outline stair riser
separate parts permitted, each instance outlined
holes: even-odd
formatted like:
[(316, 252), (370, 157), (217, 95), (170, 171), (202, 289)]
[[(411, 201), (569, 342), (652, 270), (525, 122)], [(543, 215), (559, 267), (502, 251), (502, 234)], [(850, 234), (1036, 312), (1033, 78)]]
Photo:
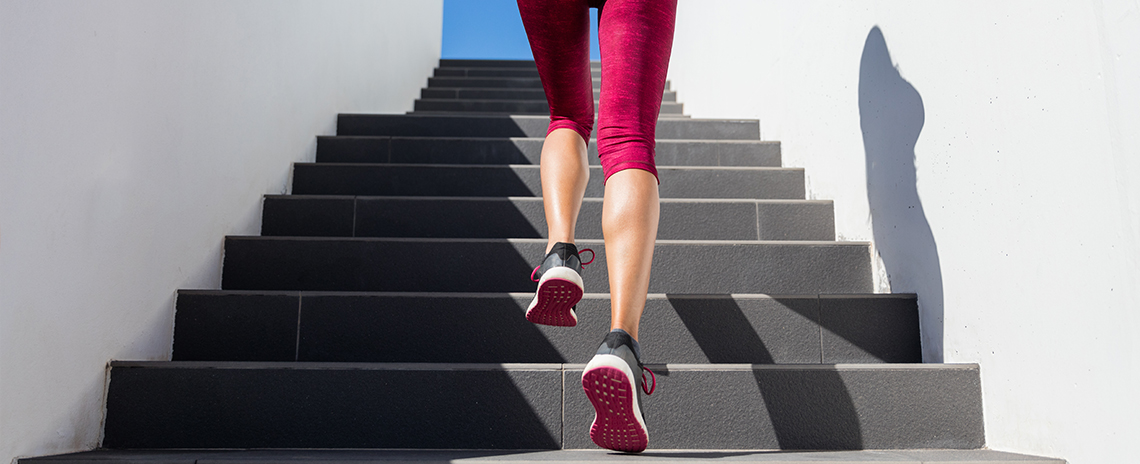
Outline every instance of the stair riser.
[[(479, 450), (428, 450), (372, 449), (366, 450), (327, 449), (317, 450), (99, 450), (35, 458), (20, 458), (18, 464), (99, 464), (122, 463), (145, 464), (239, 464), (273, 462), (287, 462), (292, 464), (369, 463), (468, 464), (518, 464), (528, 462), (571, 464), (604, 462), (613, 456), (608, 450), (594, 449), (566, 450), (517, 450), (513, 451)], [(1064, 464), (1064, 460), (986, 450), (935, 450), (893, 450), (886, 452), (874, 450), (830, 451), (800, 451), (778, 455), (764, 450), (738, 451), (728, 455), (733, 462), (775, 464), (817, 464), (821, 462), (872, 464)], [(639, 463), (705, 462), (725, 459), (725, 453), (716, 450), (645, 453), (636, 458)]]
[[(543, 88), (541, 80), (537, 77), (530, 78), (526, 77), (429, 77), (427, 88), (478, 88), (539, 89)], [(601, 89), (601, 78), (595, 77), (592, 81), (592, 89)], [(664, 90), (669, 90), (671, 86), (667, 81)]]
[[(441, 59), (439, 63), (439, 68), (512, 68), (537, 69), (534, 60), (492, 60), (470, 59)], [(600, 62), (594, 61), (590, 63), (591, 69), (600, 69)]]
[[(232, 290), (282, 290), (468, 292), (533, 292), (535, 287), (529, 275), (544, 253), (546, 240), (453, 240), (230, 237), (226, 239), (222, 288)], [(667, 242), (656, 244), (649, 293), (756, 293), (777, 294), (866, 293), (871, 291), (870, 260), (866, 243), (806, 242), (762, 242), (758, 243), (712, 242)], [(609, 293), (605, 250), (599, 241), (579, 240), (580, 248), (591, 248), (597, 251), (597, 260), (587, 268), (583, 275), (587, 292)]]
[(561, 372), (557, 370), (531, 371), (460, 371), (244, 369), (164, 369), (112, 368), (103, 448), (366, 448), (555, 449), (560, 447), (561, 411)]
[[(494, 100), (535, 100), (546, 101), (545, 91), (540, 89), (520, 90), (501, 89), (441, 88), (422, 88), (421, 93), (421, 98), (428, 99), (471, 99)], [(664, 91), (662, 102), (677, 102), (677, 96), (675, 91)], [(595, 89), (593, 93), (595, 102), (600, 99), (600, 89)]]
[[(429, 370), (387, 369), (368, 365), (285, 368), (251, 365), (242, 368), (190, 367), (124, 367), (120, 364), (111, 368), (104, 448), (419, 448), (514, 449), (594, 448), (587, 435), (594, 413), (580, 387), (581, 371), (557, 368), (452, 370), (436, 365)], [(651, 365), (657, 369), (658, 390), (643, 402), (652, 449), (854, 449), (977, 448), (984, 445), (977, 366), (934, 368), (776, 368), (696, 370)]]
[[(542, 138), (546, 136), (550, 118), (544, 116), (464, 116), (460, 115), (442, 116), (343, 114), (338, 116), (337, 135), (348, 136), (467, 137), (492, 138), (513, 137), (525, 137)], [(697, 120), (675, 118), (659, 120), (655, 133), (656, 139), (735, 140), (759, 140), (759, 123), (754, 120)]]
[[(542, 198), (419, 199), (408, 197), (337, 197), (288, 195), (284, 196), (267, 196), (264, 201), (261, 234), (267, 236), (476, 238), (544, 238), (547, 234)], [(666, 201), (661, 204), (661, 217), (657, 238), (663, 240), (835, 240), (832, 203), (820, 201), (742, 201), (726, 202)], [(575, 236), (579, 239), (602, 239), (601, 221), (602, 203), (601, 199), (586, 199), (579, 214)]]
[[(540, 78), (479, 78), (457, 77), (429, 77), (427, 88), (500, 88), (523, 89), (543, 89)], [(593, 88), (599, 88), (600, 79), (595, 79)]]
[[(454, 138), (318, 136), (316, 162), (367, 163), (430, 163), (453, 164), (539, 164), (544, 138)], [(740, 141), (692, 141), (658, 140), (655, 149), (655, 161), (658, 166), (710, 166), (781, 167), (780, 142)], [(589, 164), (598, 165), (597, 144), (592, 142), (588, 147)]]
[[(577, 305), (578, 326), (570, 329), (532, 324), (523, 318), (531, 295), (421, 295), (257, 293), (210, 291), (182, 291), (177, 300), (173, 360), (184, 361), (430, 362), (435, 363), (586, 363), (609, 328), (610, 300), (604, 295), (588, 295)], [(914, 296), (736, 296), (650, 295), (638, 334), (648, 363), (736, 363), (777, 364), (921, 362), (917, 306)]]
[[(984, 444), (978, 370), (948, 369), (921, 371), (827, 369), (763, 369), (731, 372), (685, 371), (658, 373), (659, 386), (653, 396), (643, 397), (650, 447), (674, 449), (878, 449), (974, 449)], [(581, 371), (567, 370), (565, 384), (564, 448), (594, 448), (587, 434), (595, 414), (581, 387)]]
[[(414, 111), (449, 112), (493, 112), (519, 114), (533, 114), (548, 115), (550, 111), (546, 101), (513, 101), (505, 100), (501, 101), (489, 100), (425, 100), (421, 99), (414, 102)], [(666, 115), (679, 115), (683, 113), (683, 104), (671, 102), (669, 103), (662, 103), (659, 114)], [(599, 107), (595, 106), (595, 113)]]
[[(296, 163), (293, 174), (293, 193), (300, 195), (438, 196), (487, 197), (518, 197), (541, 196), (540, 169), (536, 166), (503, 166), (481, 165), (457, 166), (358, 164)], [(660, 182), (659, 193), (661, 198), (779, 199), (784, 200), (805, 199), (803, 169), (684, 169), (661, 167), (657, 170)], [(602, 197), (604, 192), (604, 177), (600, 167), (592, 167), (585, 194), (589, 197)]]
[[(434, 69), (434, 77), (525, 77), (536, 78), (540, 77), (537, 69), (499, 68), (490, 68), (476, 67), (472, 68), (458, 67), (442, 67)], [(601, 79), (601, 69), (591, 69), (591, 74), (592, 78)]]

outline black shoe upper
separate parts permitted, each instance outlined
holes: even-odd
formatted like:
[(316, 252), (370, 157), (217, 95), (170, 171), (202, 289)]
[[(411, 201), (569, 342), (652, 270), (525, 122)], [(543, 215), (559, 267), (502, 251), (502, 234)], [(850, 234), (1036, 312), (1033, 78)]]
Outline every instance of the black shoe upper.
[(639, 344), (629, 333), (621, 329), (613, 329), (604, 339), (596, 354), (601, 355), (614, 355), (623, 359), (630, 367), (634, 378), (636, 393), (638, 397), (638, 406), (644, 418), (644, 412), (642, 406), (641, 396), (643, 392), (643, 369), (645, 369), (640, 360), (641, 353)]
[(557, 242), (546, 256), (543, 262), (534, 274), (534, 279), (539, 279), (546, 271), (555, 267), (567, 267), (582, 275), (582, 264), (576, 244)]

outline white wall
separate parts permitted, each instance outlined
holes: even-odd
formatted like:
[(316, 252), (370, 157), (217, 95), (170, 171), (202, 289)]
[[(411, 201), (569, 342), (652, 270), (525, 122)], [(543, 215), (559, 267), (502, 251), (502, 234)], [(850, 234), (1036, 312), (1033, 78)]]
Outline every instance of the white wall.
[(442, 1), (367, 0), (85, 1), (0, 1), (0, 460), (93, 448), (99, 441), (105, 363), (112, 359), (161, 360), (170, 359), (174, 291), (179, 288), (218, 288), (223, 235), (259, 233), (261, 195), (286, 192), (292, 162), (313, 159), (316, 135), (334, 133), (337, 112), (407, 112), (439, 56)]
[(1061, 457), (1078, 464), (1132, 461), (1131, 442), (1140, 436), (1140, 380), (1137, 376), (1140, 287), (1140, 13), (1137, 0), (1065, 0), (955, 1), (681, 0), (670, 77), (692, 116), (760, 118), (763, 138), (783, 141), (785, 165), (806, 167), (811, 198), (835, 199), (838, 236), (845, 240), (875, 240), (885, 278), (881, 290), (919, 293), (926, 360), (981, 363), (988, 445), (992, 448)]

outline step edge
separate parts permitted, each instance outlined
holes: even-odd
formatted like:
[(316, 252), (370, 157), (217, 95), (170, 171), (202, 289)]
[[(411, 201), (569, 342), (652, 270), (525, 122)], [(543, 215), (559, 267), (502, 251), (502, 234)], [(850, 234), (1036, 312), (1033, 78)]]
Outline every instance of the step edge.
[[(542, 202), (542, 197), (521, 197), (517, 196), (497, 197), (434, 196), (380, 196), (358, 195), (284, 194), (266, 194), (262, 197), (268, 199), (290, 201), (317, 200), (348, 200), (352, 199), (369, 200), (432, 201), (463, 201)], [(714, 203), (764, 204), (815, 205), (834, 205), (834, 200), (803, 199), (751, 199), (743, 198), (737, 199), (727, 198), (660, 198), (661, 203), (695, 204)], [(603, 202), (603, 197), (584, 197), (583, 200), (589, 202)]]
[[(483, 115), (472, 115), (451, 113), (449, 114), (426, 114), (392, 113), (338, 113), (337, 117), (389, 117), (412, 118), (437, 118), (441, 117), (458, 118), (510, 119), (541, 119), (548, 120), (550, 116), (540, 115), (515, 115), (505, 114)], [(759, 119), (731, 118), (687, 118), (682, 121), (689, 122), (716, 122), (750, 124), (759, 124)], [(674, 118), (680, 120), (680, 118)]]
[[(613, 455), (611, 451), (596, 449), (426, 449), (364, 448), (348, 449), (280, 448), (253, 449), (233, 448), (166, 449), (160, 448), (125, 450), (100, 448), (95, 450), (31, 457), (19, 458), (18, 463), (57, 462), (111, 462), (115, 459), (140, 463), (152, 462), (142, 457), (155, 457), (154, 462), (167, 462), (176, 458), (191, 462), (200, 459), (246, 460), (259, 463), (273, 462), (266, 458), (299, 463), (312, 462), (369, 462), (466, 463), (583, 463), (604, 464), (629, 463), (629, 456)], [(834, 462), (840, 458), (867, 464), (915, 464), (932, 463), (930, 454), (938, 453), (938, 463), (1000, 464), (1009, 463), (1032, 464), (1065, 464), (1063, 459), (994, 450), (986, 448), (966, 449), (881, 449), (822, 451), (764, 449), (680, 449), (653, 448), (636, 460), (644, 462), (683, 462), (687, 461), (766, 462), (777, 464), (781, 462)], [(696, 456), (653, 456), (659, 452), (692, 454)], [(747, 453), (762, 455), (766, 459), (754, 460), (748, 459)], [(787, 461), (766, 458), (782, 454), (788, 457)], [(282, 458), (281, 453), (300, 454)], [(945, 453), (962, 454), (947, 458)], [(719, 456), (723, 453), (731, 453), (730, 457)]]
[[(360, 292), (346, 291), (280, 290), (237, 290), (215, 289), (177, 289), (177, 294), (213, 296), (278, 296), (315, 297), (332, 296), (388, 298), (483, 298), (492, 299), (497, 298), (526, 300), (533, 297), (533, 292), (411, 292), (389, 291), (364, 291)], [(854, 299), (917, 299), (917, 293), (862, 293), (840, 294), (774, 294), (752, 293), (712, 293), (708, 294), (688, 293), (647, 293), (647, 300), (691, 299), (804, 299), (802, 300), (847, 298)], [(583, 299), (610, 299), (610, 293), (583, 293)]]
[[(390, 370), (425, 371), (556, 371), (571, 372), (583, 370), (587, 364), (583, 363), (419, 363), (301, 362), (235, 361), (136, 361), (114, 360), (110, 362), (110, 368), (187, 369), (262, 370)], [(847, 363), (823, 364), (757, 364), (735, 363), (713, 364), (666, 363), (645, 365), (666, 375), (672, 372), (710, 372), (769, 371), (899, 371), (956, 370), (977, 371), (981, 368), (977, 363)]]
[[(373, 167), (396, 168), (427, 168), (450, 169), (470, 169), (474, 168), (489, 169), (514, 169), (535, 170), (540, 169), (540, 165), (528, 164), (444, 164), (422, 163), (355, 163), (333, 162), (293, 162), (294, 167), (301, 166), (306, 168), (315, 167)], [(799, 167), (745, 166), (657, 166), (657, 171), (735, 171), (758, 172), (805, 172), (805, 168)], [(589, 165), (589, 169), (602, 169), (602, 165)]]
[[(406, 140), (434, 140), (480, 142), (526, 141), (543, 142), (545, 137), (457, 137), (435, 136), (401, 136), (379, 135), (317, 135), (317, 139), (373, 139), (377, 141), (393, 139)], [(782, 141), (764, 140), (718, 139), (661, 139), (656, 141), (657, 145), (682, 143), (695, 144), (720, 144), (741, 145), (745, 144), (764, 145), (780, 145)]]
[[(407, 237), (346, 237), (290, 236), (234, 235), (227, 235), (224, 240), (304, 241), (348, 241), (371, 242), (379, 241), (445, 243), (449, 242), (462, 243), (517, 243), (521, 244), (530, 243), (548, 243), (547, 238), (429, 238)], [(756, 245), (813, 246), (840, 247), (868, 247), (872, 243), (861, 241), (843, 241), (767, 240), (657, 240), (656, 245), (694, 245), (717, 246)], [(582, 239), (575, 243), (599, 246), (604, 245), (604, 239)]]

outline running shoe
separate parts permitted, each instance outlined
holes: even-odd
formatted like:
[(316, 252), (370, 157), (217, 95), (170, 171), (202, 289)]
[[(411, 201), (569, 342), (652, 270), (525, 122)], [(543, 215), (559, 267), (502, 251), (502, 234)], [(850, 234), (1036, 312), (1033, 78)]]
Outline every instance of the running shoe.
[(580, 260), (579, 252), (574, 244), (557, 242), (545, 257), (543, 263), (532, 271), (531, 279), (539, 284), (535, 295), (526, 312), (526, 319), (537, 324), (568, 327), (577, 325), (577, 318), (575, 310), (584, 293), (583, 281), (581, 275), (582, 267), (594, 261), (593, 250), (583, 248), (582, 252), (590, 252), (591, 260), (584, 263)]
[[(594, 443), (603, 448), (624, 452), (634, 453), (644, 451), (648, 445), (648, 434), (641, 405), (640, 395), (643, 390), (649, 396), (655, 389), (656, 383), (654, 374), (640, 363), (640, 346), (628, 333), (620, 329), (614, 329), (605, 338), (597, 353), (587, 365), (582, 375), (582, 385), (596, 413), (589, 435)], [(649, 372), (652, 387), (646, 387), (645, 372)]]

